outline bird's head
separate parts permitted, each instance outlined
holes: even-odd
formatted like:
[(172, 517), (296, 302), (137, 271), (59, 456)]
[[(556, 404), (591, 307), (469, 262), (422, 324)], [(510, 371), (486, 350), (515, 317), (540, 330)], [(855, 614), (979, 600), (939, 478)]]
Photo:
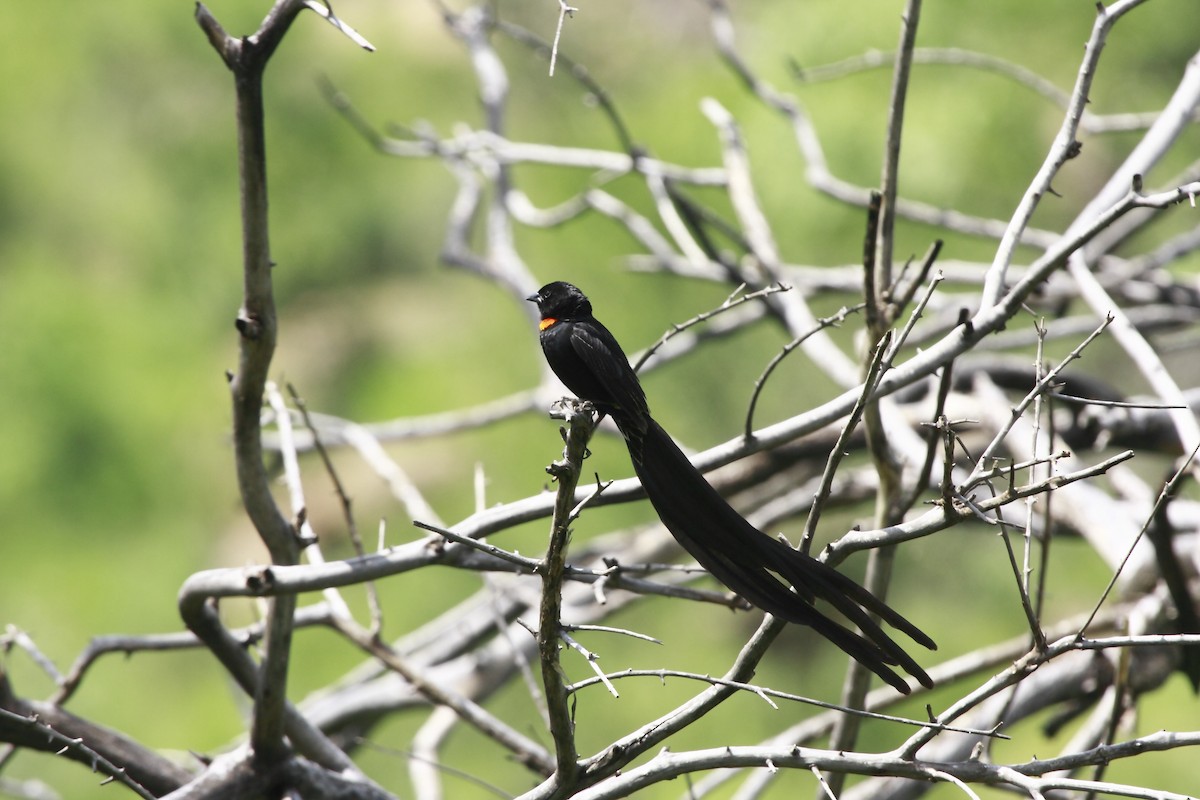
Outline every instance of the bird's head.
[(525, 299), (536, 304), (543, 320), (564, 320), (584, 318), (592, 315), (591, 303), (583, 292), (573, 285), (562, 281), (556, 281), (546, 285)]

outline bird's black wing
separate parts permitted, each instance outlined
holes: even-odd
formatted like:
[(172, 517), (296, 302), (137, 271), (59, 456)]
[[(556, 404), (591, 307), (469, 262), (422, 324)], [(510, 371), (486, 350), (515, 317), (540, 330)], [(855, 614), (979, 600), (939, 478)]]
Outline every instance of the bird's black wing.
[(607, 410), (617, 416), (624, 416), (637, 421), (649, 414), (647, 400), (636, 374), (616, 339), (601, 323), (593, 319), (585, 322), (575, 322), (570, 329), (570, 342), (573, 350), (590, 372), (600, 388), (593, 397), (580, 397), (612, 407)]

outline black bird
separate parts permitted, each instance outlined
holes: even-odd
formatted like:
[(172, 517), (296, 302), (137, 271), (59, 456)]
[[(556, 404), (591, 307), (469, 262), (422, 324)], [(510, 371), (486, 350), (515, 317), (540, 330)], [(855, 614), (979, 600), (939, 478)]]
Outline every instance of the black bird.
[[(707, 481), (650, 414), (644, 391), (624, 352), (612, 334), (594, 317), (589, 299), (572, 284), (554, 281), (526, 299), (537, 304), (541, 316), (539, 339), (548, 364), (564, 384), (582, 400), (590, 401), (602, 415), (610, 416), (624, 436), (636, 474), (663, 524), (696, 560), (726, 586), (756, 606), (789, 622), (810, 626), (899, 691), (908, 694), (908, 685), (889, 665), (900, 666), (928, 688), (933, 683), (923, 669), (868, 615), (873, 613), (929, 650), (937, 647), (927, 635), (860, 585), (823, 563), (758, 530), (733, 509)], [(860, 628), (861, 636), (821, 613), (813, 604), (818, 599), (824, 600)]]

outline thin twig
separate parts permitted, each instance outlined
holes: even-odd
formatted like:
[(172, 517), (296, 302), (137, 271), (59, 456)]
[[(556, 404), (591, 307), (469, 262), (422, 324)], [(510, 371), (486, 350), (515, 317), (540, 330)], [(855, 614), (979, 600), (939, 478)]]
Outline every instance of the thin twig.
[[(619, 698), (620, 696), (618, 691), (599, 666), (599, 657), (570, 636), (564, 627), (560, 625), (560, 635), (566, 644), (581, 655), (596, 674), (597, 678), (608, 690), (612, 697)], [(570, 685), (565, 688), (569, 694), (572, 689)]]
[(1186, 409), (1190, 407), (1186, 404), (1172, 404), (1107, 400), (1082, 397), (1058, 392), (1050, 392), (1046, 396), (1072, 404), (1114, 408), (1145, 409), (1155, 409), (1159, 410), (1174, 409)]
[[(1026, 501), (1026, 515), (1023, 536), (1023, 558), (1021, 574), (1017, 576), (1021, 602), (1033, 635), (1034, 645), (1040, 649), (1045, 649), (1046, 642), (1035, 605), (1031, 597), (1029, 579), (1032, 568), (1031, 561), (1033, 542), (1033, 515), (1035, 502), (1032, 498)], [(1036, 458), (1038, 457), (1042, 420), (1052, 414), (1052, 410), (1043, 411), (1044, 396), (1039, 395), (1035, 398), (1031, 423), (1029, 452)], [(1046, 329), (1039, 319), (1035, 324), (1038, 340), (1034, 365), (1035, 371), (1035, 384), (1041, 382), (1045, 371), (1044, 348)], [(1053, 473), (1056, 463), (1055, 459), (1047, 459), (1045, 463), (1048, 475)], [(1053, 438), (1049, 438), (1047, 448), (1053, 447)], [(1054, 495), (1049, 492), (1046, 497), (1047, 504)], [(1031, 470), (1031, 477), (1036, 477), (1036, 472)], [(1003, 532), (1007, 542), (1007, 528)]]
[(1153, 523), (1160, 508), (1174, 496), (1176, 490), (1188, 473), (1191, 466), (1200, 451), (1199, 443), (1181, 463), (1172, 476), (1164, 485), (1138, 533), (1134, 536), (1124, 557), (1121, 561), (1086, 621), (1077, 634), (1077, 638), (1082, 640), (1085, 632), (1115, 586), (1121, 574), (1142, 538)]
[[(710, 675), (669, 669), (648, 670), (626, 669), (612, 673), (606, 673), (604, 682), (638, 677), (655, 677), (665, 684), (667, 677), (675, 677), (728, 687), (757, 695), (773, 707), (778, 708), (770, 699), (785, 700), (850, 715), (911, 726), (1009, 740), (1010, 736), (991, 730), (946, 726), (936, 723), (849, 707), (753, 684), (719, 678)], [(577, 692), (603, 681), (598, 677), (580, 680), (569, 687), (570, 691)]]
[(786, 344), (768, 363), (755, 381), (747, 409), (743, 432), (745, 438), (752, 438), (754, 415), (758, 400), (770, 376), (783, 360), (812, 336), (830, 327), (839, 327), (849, 315), (863, 309), (867, 304), (860, 303), (852, 307), (843, 307), (835, 314), (816, 320), (816, 326), (804, 332)]
[(979, 457), (977, 465), (970, 478), (977, 477), (981, 468), (991, 459), (1015, 424), (1034, 400), (1047, 390), (1070, 363), (1081, 356), (1083, 350), (1105, 331), (1114, 318), (1110, 315), (1087, 337), (1078, 345), (1055, 367), (1046, 373), (1012, 410), (1011, 420), (995, 436)]
[[(939, 431), (950, 424), (944, 413), (947, 399), (952, 385), (954, 363), (952, 362), (942, 368), (938, 381), (936, 400), (932, 415), (933, 423), (921, 423), (934, 428), (930, 433), (924, 461), (916, 477), (910, 495), (901, 504), (906, 514), (930, 485), (930, 479), (940, 440)], [(946, 459), (949, 463), (945, 471), (951, 470), (953, 465), (952, 458), (948, 455)], [(944, 479), (941, 484), (944, 491), (949, 481)]]
[(6, 739), (37, 739), (45, 742), (44, 749), (58, 756), (68, 758), (90, 766), (92, 770), (106, 776), (101, 785), (114, 782), (124, 786), (139, 797), (151, 800), (157, 796), (127, 773), (127, 769), (115, 763), (91, 747), (82, 738), (69, 736), (57, 730), (35, 713), (24, 715), (15, 713), (5, 708), (0, 708), (0, 727), (6, 731)]
[(564, 21), (567, 16), (573, 16), (578, 9), (569, 5), (563, 0), (559, 0), (560, 9), (554, 38), (551, 50), (549, 69), (549, 76), (554, 77), (558, 53), (558, 49)]
[(876, 280), (873, 295), (881, 299), (886, 288), (892, 285), (894, 234), (900, 153), (908, 89), (916, 37), (921, 11), (921, 0), (908, 0), (902, 19), (899, 45), (896, 54), (890, 98), (888, 105), (888, 118), (881, 170), (881, 197), (880, 216), (876, 242)]
[(1102, 50), (1113, 25), (1125, 14), (1146, 0), (1119, 0), (1106, 6), (1097, 6), (1097, 15), (1092, 32), (1086, 43), (1085, 51), (1068, 106), (1059, 130), (1037, 174), (1026, 190), (1002, 236), (982, 290), (981, 307), (985, 309), (999, 301), (1006, 282), (1006, 275), (1017, 246), (1024, 234), (1042, 197), (1050, 191), (1053, 180), (1063, 165), (1078, 154), (1077, 132), (1086, 107)]
[(725, 299), (719, 307), (701, 313), (681, 323), (673, 324), (671, 329), (667, 331), (653, 344), (642, 352), (633, 362), (633, 367), (636, 372), (666, 344), (674, 337), (692, 327), (748, 302), (766, 297), (779, 292), (789, 291), (792, 287), (780, 284), (775, 284), (747, 294), (740, 294), (744, 286), (738, 288)]
[(859, 400), (852, 409), (826, 461), (821, 483), (806, 522), (799, 547), (801, 551), (807, 553), (811, 546), (821, 514), (821, 510), (828, 497), (838, 467), (845, 454), (846, 443), (856, 427), (870, 396), (882, 374), (880, 367), (891, 342), (892, 332), (888, 331), (873, 350)]
[[(291, 414), (274, 381), (268, 381), (265, 388), (267, 401), (274, 413), (276, 427), (280, 437), (280, 450), (283, 462), (285, 483), (287, 487), (297, 536), (302, 548), (302, 552), (311, 563), (324, 563), (326, 559), (320, 547), (319, 539), (309, 521), (308, 513), (296, 450), (292, 445)], [(352, 617), (348, 605), (338, 589), (332, 588), (323, 591), (324, 597), (337, 614)]]

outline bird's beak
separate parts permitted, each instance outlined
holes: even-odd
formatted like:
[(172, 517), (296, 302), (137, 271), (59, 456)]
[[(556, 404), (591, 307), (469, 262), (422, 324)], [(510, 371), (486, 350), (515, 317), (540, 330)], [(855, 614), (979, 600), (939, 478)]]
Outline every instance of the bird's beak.
[(525, 298), (527, 301), (536, 303), (539, 299), (539, 295), (536, 293), (534, 293)]

